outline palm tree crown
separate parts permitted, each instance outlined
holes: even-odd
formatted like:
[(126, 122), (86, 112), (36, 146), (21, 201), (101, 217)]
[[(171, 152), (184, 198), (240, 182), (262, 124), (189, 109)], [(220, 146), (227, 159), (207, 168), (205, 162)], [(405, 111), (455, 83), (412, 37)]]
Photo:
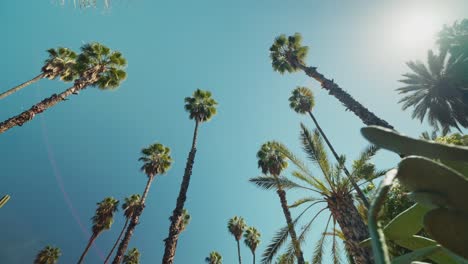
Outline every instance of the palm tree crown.
[(257, 153), (258, 163), (258, 167), (261, 168), (262, 172), (265, 174), (269, 173), (275, 176), (279, 176), (282, 170), (283, 170), (289, 165), (286, 161), (286, 156), (281, 152), (277, 148), (277, 142), (271, 141), (262, 145), (260, 149)]
[(209, 256), (205, 258), (205, 262), (209, 264), (222, 264), (222, 258), (221, 254), (215, 251), (212, 251)]
[(238, 242), (242, 237), (242, 233), (243, 234), (245, 227), (246, 229), (246, 224), (243, 218), (241, 217), (236, 216), (228, 220), (228, 226), (227, 226), (229, 231), (235, 238)]
[(126, 77), (126, 73), (124, 68), (127, 64), (127, 62), (120, 52), (116, 51), (112, 51), (107, 47), (99, 43), (90, 43), (82, 46), (81, 49), (82, 53), (77, 57), (77, 69), (81, 74), (90, 69), (97, 68), (101, 68), (102, 72), (100, 73), (96, 82), (91, 85), (96, 86), (101, 89), (112, 89), (117, 88)]
[(124, 210), (124, 214), (127, 219), (131, 219), (136, 213), (138, 209), (141, 204), (141, 196), (138, 194), (134, 194), (129, 197), (126, 197), (124, 202), (122, 205), (122, 210)]
[(192, 97), (185, 97), (185, 110), (190, 113), (190, 119), (194, 119), (199, 122), (205, 122), (210, 120), (217, 112), (216, 107), (218, 103), (211, 97), (211, 92), (198, 89), (194, 92)]
[(101, 201), (102, 202), (97, 203), (98, 207), (96, 210), (95, 214), (92, 218), (93, 224), (92, 228), (93, 234), (98, 234), (105, 230), (110, 229), (114, 221), (114, 214), (118, 209), (118, 203), (120, 202), (112, 197), (108, 197)]
[(396, 90), (403, 94), (409, 94), (398, 102), (403, 103), (402, 108), (404, 110), (410, 107), (414, 107), (412, 118), (418, 118), (422, 123), (427, 113), (427, 118), (431, 126), (437, 129), (440, 127), (445, 131), (449, 131), (451, 126), (460, 130), (459, 125), (463, 127), (468, 127), (468, 102), (463, 101), (463, 96), (467, 96), (468, 92), (464, 91), (466, 87), (462, 80), (463, 76), (458, 69), (461, 63), (461, 60), (447, 60), (447, 52), (442, 52), (438, 54), (428, 51), (427, 66), (418, 61), (415, 62), (411, 61), (406, 64), (413, 72), (404, 74), (405, 79), (399, 80), (406, 85)]
[(148, 176), (152, 176), (161, 174), (165, 174), (170, 168), (173, 161), (170, 155), (170, 149), (159, 143), (156, 143), (151, 145), (147, 148), (142, 149), (141, 154), (143, 155), (138, 159), (144, 163), (140, 169), (145, 172)]
[(123, 258), (123, 264), (139, 264), (140, 262), (140, 255), (141, 255), (137, 248), (134, 248), (127, 252), (127, 253)]
[(261, 235), (259, 231), (256, 228), (252, 227), (248, 227), (245, 232), (244, 237), (244, 241), (245, 245), (252, 251), (253, 254), (256, 250), (256, 249), (260, 243), (260, 239)]
[(270, 48), (270, 57), (272, 61), (272, 66), (274, 70), (282, 74), (286, 72), (295, 72), (299, 70), (299, 65), (304, 63), (308, 50), (308, 46), (301, 46), (302, 36), (298, 33), (296, 33), (292, 36), (287, 37), (283, 34), (276, 38), (273, 44)]
[(47, 50), (49, 57), (45, 61), (42, 71), (44, 75), (44, 77), (52, 80), (60, 76), (61, 81), (72, 81), (78, 77), (78, 73), (76, 69), (76, 64), (77, 54), (72, 50), (67, 48), (61, 47), (55, 49), (51, 49)]
[(303, 114), (310, 112), (311, 112), (315, 104), (314, 96), (311, 90), (306, 87), (298, 87), (292, 91), (292, 96), (289, 98), (290, 106), (294, 111), (298, 113)]
[(39, 252), (36, 257), (34, 261), (34, 264), (53, 264), (57, 263), (58, 259), (61, 255), (61, 252), (59, 248), (50, 246), (47, 246)]

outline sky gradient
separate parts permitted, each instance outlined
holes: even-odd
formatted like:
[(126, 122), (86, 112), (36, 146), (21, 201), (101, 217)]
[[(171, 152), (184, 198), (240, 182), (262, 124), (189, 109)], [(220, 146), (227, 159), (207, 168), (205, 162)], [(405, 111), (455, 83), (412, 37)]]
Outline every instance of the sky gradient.
[[(114, 0), (110, 9), (74, 9), (72, 3), (62, 6), (52, 1), (31, 1), (1, 1), (0, 6), (0, 34), (3, 38), (0, 48), (5, 51), (0, 68), (0, 90), (4, 91), (39, 74), (47, 49), (62, 46), (78, 50), (83, 43), (97, 41), (122, 52), (128, 61), (128, 78), (116, 91), (101, 91), (91, 88), (48, 110), (22, 127), (16, 127), (0, 135), (1, 178), (0, 195), (10, 194), (12, 198), (1, 210), (0, 262), (5, 263), (31, 263), (38, 250), (49, 244), (61, 247), (63, 255), (58, 263), (73, 263), (78, 259), (86, 244), (97, 202), (110, 195), (120, 200), (135, 193), (142, 193), (147, 177), (140, 171), (139, 152), (143, 148), (158, 141), (171, 148), (174, 165), (167, 175), (157, 177), (148, 196), (147, 205), (130, 245), (140, 250), (142, 263), (160, 263), (164, 249), (163, 239), (167, 237), (170, 216), (175, 204), (192, 138), (194, 125), (183, 108), (183, 99), (198, 88), (211, 91), (219, 104), (218, 115), (200, 127), (197, 154), (186, 206), (192, 216), (192, 221), (179, 240), (176, 263), (202, 263), (210, 251), (217, 250), (223, 255), (224, 263), (229, 264), (236, 262), (236, 245), (226, 226), (229, 218), (236, 215), (243, 216), (248, 224), (257, 227), (262, 234), (258, 256), (278, 228), (285, 225), (277, 194), (258, 189), (248, 182), (248, 178), (260, 175), (255, 155), (261, 144), (269, 140), (281, 140), (303, 158), (298, 141), (300, 121), (313, 129), (311, 121), (289, 109), (288, 100), (291, 90), (299, 85), (311, 87), (316, 97), (315, 115), (339, 152), (347, 155), (350, 161), (367, 145), (359, 132), (362, 122), (302, 73), (280, 75), (272, 70), (267, 51), (276, 35), (300, 32), (303, 36), (303, 43), (310, 47), (307, 63), (338, 83), (359, 101), (402, 133), (417, 136), (429, 127), (411, 119), (409, 111), (403, 112), (397, 102), (400, 97), (395, 91), (402, 73), (408, 72), (404, 62), (423, 58), (435, 42), (417, 37), (418, 30), (405, 32), (413, 16), (422, 17), (440, 26), (467, 17), (468, 2), (461, 0), (435, 1), (284, 1), (270, 0), (246, 1), (182, 1)], [(43, 80), (0, 102), (0, 119), (4, 120), (25, 110), (38, 101), (71, 86), (57, 81)], [(102, 263), (98, 255), (107, 253), (118, 235), (124, 221), (120, 211), (112, 229), (97, 239), (95, 248), (87, 256), (86, 263)], [(382, 151), (375, 160), (379, 168), (390, 168), (398, 162), (398, 156)], [(310, 237), (313, 242), (323, 228), (325, 217), (317, 222)], [(309, 242), (303, 249), (306, 259), (310, 259), (313, 245)], [(250, 252), (242, 247), (243, 258), (250, 263)], [(288, 200), (293, 201), (299, 194), (291, 193)]]

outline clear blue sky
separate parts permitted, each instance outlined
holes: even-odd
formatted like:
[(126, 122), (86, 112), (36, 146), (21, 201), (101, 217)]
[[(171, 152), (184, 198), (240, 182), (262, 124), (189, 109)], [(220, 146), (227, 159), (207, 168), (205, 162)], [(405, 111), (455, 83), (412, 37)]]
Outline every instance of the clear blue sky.
[[(163, 252), (163, 239), (168, 235), (169, 217), (174, 207), (192, 137), (193, 123), (183, 109), (183, 99), (198, 88), (211, 90), (219, 105), (218, 115), (200, 128), (199, 146), (186, 206), (192, 215), (192, 221), (179, 240), (176, 263), (201, 263), (212, 249), (221, 252), (227, 264), (235, 263), (236, 251), (234, 239), (226, 232), (227, 219), (239, 214), (262, 232), (262, 243), (258, 251), (260, 255), (276, 229), (285, 224), (276, 193), (259, 190), (247, 182), (249, 178), (259, 175), (255, 155), (261, 143), (273, 139), (282, 141), (301, 155), (298, 140), (299, 122), (304, 121), (312, 128), (311, 122), (289, 110), (287, 99), (295, 85), (308, 85), (316, 94), (316, 115), (338, 150), (352, 160), (366, 144), (359, 132), (361, 122), (302, 73), (281, 76), (271, 69), (268, 51), (274, 37), (282, 33), (301, 32), (310, 50), (307, 62), (348, 90), (354, 97), (403, 133), (416, 136), (428, 127), (410, 119), (410, 112), (401, 112), (395, 88), (399, 87), (398, 78), (407, 70), (404, 61), (423, 58), (433, 42), (417, 35), (424, 30), (416, 25), (436, 23), (436, 28), (467, 16), (468, 2), (461, 0), (439, 1), (277, 1), (270, 0), (246, 1), (172, 1), (126, 0), (112, 1), (112, 9), (74, 9), (71, 4), (61, 6), (51, 1), (1, 1), (0, 6), (0, 49), (4, 51), (0, 68), (0, 91), (5, 90), (38, 74), (48, 48), (63, 46), (78, 49), (83, 43), (98, 41), (122, 52), (128, 60), (128, 78), (118, 90), (110, 92), (89, 89), (49, 110), (25, 125), (10, 130), (0, 136), (1, 177), (0, 194), (9, 194), (13, 197), (1, 211), (0, 263), (30, 263), (37, 251), (48, 244), (59, 246), (63, 253), (60, 263), (72, 263), (78, 259), (88, 239), (79, 223), (89, 232), (96, 203), (108, 195), (120, 199), (143, 190), (147, 179), (139, 170), (141, 164), (137, 161), (140, 149), (158, 141), (171, 147), (175, 164), (169, 173), (156, 179), (150, 192), (146, 208), (130, 246), (140, 248), (143, 263), (160, 263)], [(46, 96), (64, 90), (68, 85), (55, 81), (44, 80), (0, 102), (0, 119), (3, 120), (19, 113)], [(124, 223), (120, 213), (111, 231), (103, 233), (88, 256), (86, 263), (101, 263), (98, 251), (107, 252)], [(376, 161), (381, 168), (395, 166), (398, 158), (383, 151)], [(315, 240), (324, 223), (322, 218), (315, 226), (310, 241)], [(311, 257), (312, 245), (304, 247), (307, 260)], [(250, 263), (250, 252), (243, 246), (243, 257)], [(291, 194), (290, 201), (299, 194)]]

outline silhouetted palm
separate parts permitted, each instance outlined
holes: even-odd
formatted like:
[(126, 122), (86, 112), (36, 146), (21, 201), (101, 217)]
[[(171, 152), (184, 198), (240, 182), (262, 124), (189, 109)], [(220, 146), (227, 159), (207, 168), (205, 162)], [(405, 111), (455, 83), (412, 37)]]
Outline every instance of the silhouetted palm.
[(250, 249), (253, 256), (253, 264), (257, 263), (256, 262), (256, 255), (255, 253), (257, 248), (260, 243), (260, 239), (261, 235), (259, 231), (255, 228), (253, 227), (248, 227), (245, 232), (244, 235), (244, 242), (246, 246)]
[(173, 160), (170, 155), (170, 149), (159, 143), (155, 143), (146, 148), (142, 149), (141, 153), (142, 155), (138, 160), (143, 162), (141, 169), (148, 177), (147, 183), (141, 199), (139, 208), (134, 212), (124, 237), (118, 248), (116, 255), (112, 263), (115, 264), (119, 264), (122, 260), (124, 254), (128, 247), (130, 240), (139, 221), (141, 215), (145, 206), (145, 202), (150, 188), (155, 176), (165, 174), (170, 168)]
[(114, 214), (118, 209), (118, 203), (120, 202), (112, 197), (107, 197), (97, 204), (98, 206), (96, 210), (95, 214), (92, 218), (93, 225), (92, 228), (92, 234), (84, 251), (79, 259), (78, 264), (82, 263), (88, 251), (91, 246), (95, 241), (100, 234), (104, 231), (110, 229), (114, 221)]
[(77, 56), (75, 52), (67, 48), (60, 47), (56, 49), (51, 49), (47, 50), (49, 57), (45, 60), (44, 65), (41, 70), (41, 74), (28, 81), (17, 86), (12, 88), (4, 93), (0, 94), (0, 100), (44, 78), (52, 80), (58, 77), (63, 81), (67, 82), (72, 81), (78, 77), (78, 73), (75, 68), (76, 60)]
[(128, 253), (124, 256), (123, 260), (123, 264), (139, 264), (140, 262), (140, 253), (137, 248), (134, 248), (127, 252)]
[(50, 246), (46, 246), (45, 248), (40, 251), (39, 252), (36, 256), (35, 261), (34, 259), (34, 264), (56, 264), (58, 260), (61, 255), (61, 252), (59, 248)]
[(214, 251), (212, 252), (211, 252), (209, 256), (205, 258), (205, 262), (209, 264), (222, 264), (222, 257), (219, 252)]
[(178, 238), (181, 232), (181, 225), (183, 210), (186, 199), (196, 152), (197, 135), (199, 124), (210, 120), (216, 113), (217, 102), (211, 97), (211, 92), (198, 89), (193, 93), (193, 97), (185, 97), (185, 110), (190, 114), (189, 118), (195, 120), (195, 126), (191, 149), (188, 156), (183, 178), (180, 189), (175, 208), (171, 217), (171, 223), (168, 236), (165, 240), (165, 250), (162, 263), (167, 264), (173, 264), (177, 246)]
[(237, 247), (239, 264), (241, 264), (241, 259), (240, 246), (240, 242), (239, 242), (246, 227), (246, 223), (242, 217), (241, 217), (236, 216), (230, 219), (229, 218), (228, 224), (227, 226), (229, 231), (234, 237), (237, 243)]

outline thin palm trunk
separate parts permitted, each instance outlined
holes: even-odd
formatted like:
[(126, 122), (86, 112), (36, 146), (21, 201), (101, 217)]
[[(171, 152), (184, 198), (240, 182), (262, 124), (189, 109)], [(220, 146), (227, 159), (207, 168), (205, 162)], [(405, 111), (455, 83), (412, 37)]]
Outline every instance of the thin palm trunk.
[(389, 123), (382, 119), (378, 117), (373, 113), (357, 101), (349, 94), (341, 88), (332, 80), (327, 79), (326, 77), (317, 71), (316, 67), (308, 67), (299, 63), (296, 63), (300, 69), (304, 71), (308, 76), (314, 79), (320, 83), (322, 87), (328, 91), (330, 95), (332, 95), (336, 98), (349, 110), (353, 112), (356, 116), (360, 118), (365, 125), (375, 125), (385, 127), (390, 129), (394, 128)]
[(369, 264), (374, 263), (373, 259), (372, 250), (370, 247), (362, 247), (359, 243), (365, 239), (369, 238), (369, 234), (368, 229), (353, 202), (352, 196), (348, 193), (331, 197), (327, 199), (328, 206), (334, 218), (338, 223), (342, 231), (345, 238), (345, 247), (347, 251), (353, 258), (356, 264)]
[(240, 245), (239, 240), (236, 240), (237, 244), (238, 257), (239, 263), (240, 264), (242, 263), (241, 258), (240, 249)]
[(196, 151), (196, 144), (199, 122), (200, 121), (196, 120), (191, 150), (189, 153), (179, 194), (177, 199), (176, 206), (173, 212), (171, 219), (171, 225), (170, 225), (168, 238), (165, 239), (165, 250), (162, 262), (164, 264), (173, 264), (175, 255), (177, 246), (178, 238), (181, 232), (181, 226), (180, 222), (182, 221), (181, 217), (184, 206), (192, 172), (192, 168), (194, 163)]
[[(351, 183), (356, 191), (360, 198), (363, 202), (366, 208), (369, 208), (370, 206), (369, 202), (367, 198), (364, 194), (361, 189), (357, 184), (354, 178), (345, 166), (343, 166), (343, 170)], [(321, 135), (332, 152), (338, 163), (339, 161), (339, 156), (332, 145), (331, 144), (326, 135), (320, 126), (318, 122), (315, 117), (311, 111), (308, 112), (315, 125), (319, 131)]]
[(253, 259), (253, 264), (257, 263), (256, 262), (256, 256), (254, 251), (252, 251)]
[(149, 190), (154, 179), (154, 175), (149, 175), (148, 180), (140, 202), (140, 208), (136, 210), (135, 214), (131, 219), (131, 220), (124, 237), (118, 248), (116, 255), (112, 263), (113, 264), (120, 264), (123, 259), (123, 257), (128, 247), (129, 243), (137, 225), (139, 222), (140, 217), (144, 209), (145, 205), (146, 198), (148, 194)]
[(90, 248), (99, 235), (99, 233), (95, 234), (93, 234), (90, 238), (88, 243), (85, 249), (77, 263), (80, 264), (82, 263)]
[(106, 69), (102, 66), (98, 65), (88, 70), (83, 73), (82, 77), (75, 81), (74, 85), (60, 94), (54, 94), (48, 98), (45, 99), (33, 106), (29, 109), (20, 114), (0, 123), (0, 134), (15, 126), (21, 126), (25, 123), (33, 119), (35, 115), (41, 113), (51, 107), (62, 101), (66, 100), (66, 98), (72, 94), (75, 94), (84, 89), (88, 86), (96, 83), (99, 77), (98, 75)]
[(294, 249), (295, 254), (298, 262), (298, 264), (303, 264), (305, 263), (302, 251), (301, 250), (300, 245), (297, 239), (297, 236), (295, 231), (294, 226), (289, 209), (287, 204), (286, 195), (285, 191), (282, 189), (280, 184), (279, 183), (277, 184), (278, 188), (277, 193), (280, 199), (282, 209), (287, 223), (288, 229)]
[(5, 92), (1, 94), (0, 95), (0, 99), (2, 99), (24, 88), (36, 82), (45, 77), (45, 75), (43, 72), (32, 79), (21, 84), (17, 86), (12, 88)]
[(104, 264), (106, 264), (111, 256), (113, 252), (119, 243), (120, 239), (121, 241), (122, 236), (124, 233), (128, 225), (129, 221), (129, 219), (127, 218), (121, 232), (120, 233), (118, 237), (111, 250), (107, 256), (104, 262)]

